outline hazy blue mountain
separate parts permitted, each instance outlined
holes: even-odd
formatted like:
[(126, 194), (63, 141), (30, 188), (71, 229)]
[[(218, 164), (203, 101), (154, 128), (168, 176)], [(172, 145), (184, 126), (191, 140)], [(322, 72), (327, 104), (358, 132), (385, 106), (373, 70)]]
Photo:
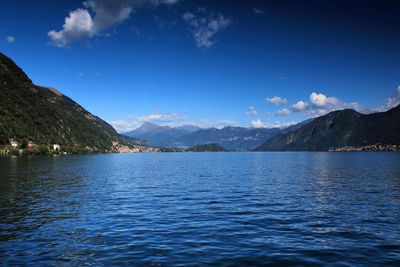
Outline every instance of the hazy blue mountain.
[(186, 125), (177, 127), (163, 126), (159, 126), (153, 123), (145, 122), (138, 128), (132, 131), (123, 134), (123, 135), (137, 138), (141, 139), (146, 140), (152, 145), (157, 146), (162, 146), (163, 142), (168, 139), (175, 138), (194, 132), (201, 128), (194, 126), (190, 125)]
[(244, 151), (252, 150), (270, 138), (282, 133), (295, 130), (307, 122), (303, 122), (302, 124), (295, 125), (284, 129), (274, 128), (270, 129), (264, 128), (256, 128), (234, 127), (230, 126), (220, 129), (213, 128), (209, 129), (202, 129), (195, 132), (178, 137), (165, 140), (159, 144), (166, 147), (190, 148), (196, 145), (213, 144), (217, 144), (228, 150)]
[(332, 112), (326, 115), (317, 118), (299, 129), (292, 132), (276, 136), (268, 140), (255, 150), (260, 151), (281, 150), (324, 151), (349, 146), (358, 147), (377, 144), (400, 145), (400, 106), (385, 112), (376, 113), (365, 115), (350, 109)]

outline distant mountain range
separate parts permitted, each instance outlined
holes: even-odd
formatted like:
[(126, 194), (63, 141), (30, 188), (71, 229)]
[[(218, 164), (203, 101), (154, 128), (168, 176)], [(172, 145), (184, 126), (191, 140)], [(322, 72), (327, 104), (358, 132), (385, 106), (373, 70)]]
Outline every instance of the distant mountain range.
[(268, 140), (263, 144), (254, 150), (258, 151), (322, 151), (333, 150), (345, 147), (364, 147), (370, 145), (380, 144), (391, 145), (400, 145), (400, 105), (388, 111), (365, 115), (349, 109), (332, 112), (326, 115), (316, 118), (311, 122), (294, 131), (276, 136)]
[(221, 129), (212, 128), (208, 129), (201, 129), (195, 126), (190, 126), (190, 125), (179, 127), (159, 126), (149, 123), (145, 123), (136, 130), (123, 134), (128, 136), (148, 140), (151, 145), (166, 147), (182, 148), (186, 149), (197, 145), (216, 144), (227, 150), (246, 151), (254, 149), (268, 139), (273, 137), (279, 134), (294, 130), (309, 122), (308, 120), (304, 122), (284, 129), (276, 128), (269, 129), (265, 128), (256, 128), (234, 127), (229, 126)]
[(124, 133), (123, 136), (133, 137), (141, 139), (146, 140), (152, 145), (157, 146), (163, 146), (167, 140), (179, 137), (188, 134), (198, 131), (201, 128), (194, 126), (190, 125), (186, 125), (177, 127), (163, 126), (159, 126), (153, 123), (145, 122), (138, 128), (132, 131)]
[(364, 115), (352, 110), (335, 111), (323, 116), (283, 129), (232, 127), (204, 129), (190, 125), (177, 127), (161, 126), (150, 123), (145, 123), (136, 130), (121, 135), (116, 132), (113, 127), (100, 118), (92, 114), (71, 99), (52, 88), (34, 85), (28, 77), (11, 59), (0, 53), (0, 147), (11, 146), (12, 142), (23, 143), (31, 142), (40, 145), (45, 145), (49, 147), (53, 144), (61, 145), (63, 150), (72, 151), (88, 150), (101, 152), (108, 151), (137, 151), (155, 151), (157, 150), (146, 146), (148, 141), (150, 145), (171, 148), (160, 151), (181, 151), (173, 148), (193, 148), (198, 151), (220, 151), (225, 150), (246, 151), (252, 150), (261, 151), (316, 151), (339, 150), (346, 147), (362, 147), (379, 144), (388, 145), (395, 145), (400, 151), (400, 106), (385, 112)]
[(114, 129), (114, 128), (103, 120), (87, 111), (81, 106), (55, 89), (34, 85), (28, 77), (11, 59), (0, 53), (0, 146), (10, 144), (11, 139), (20, 143), (29, 141), (39, 145), (40, 144), (51, 146), (53, 144), (59, 144), (63, 149), (74, 150), (83, 150), (88, 149), (96, 151), (104, 151), (113, 149), (116, 144), (144, 144), (141, 140), (130, 138), (120, 136)]

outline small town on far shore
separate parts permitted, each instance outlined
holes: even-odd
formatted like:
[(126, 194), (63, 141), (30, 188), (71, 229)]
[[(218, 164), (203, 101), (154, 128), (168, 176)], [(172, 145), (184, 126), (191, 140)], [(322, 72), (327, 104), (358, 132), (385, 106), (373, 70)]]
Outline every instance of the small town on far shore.
[(15, 155), (37, 155), (60, 154), (85, 154), (108, 153), (140, 153), (161, 152), (160, 148), (144, 146), (136, 145), (123, 145), (118, 142), (114, 141), (112, 143), (112, 149), (105, 150), (89, 147), (87, 146), (83, 148), (82, 147), (64, 146), (64, 147), (59, 144), (42, 144), (38, 145), (31, 141), (24, 139), (21, 143), (13, 139), (10, 139), (9, 144), (2, 147), (0, 147), (0, 156)]

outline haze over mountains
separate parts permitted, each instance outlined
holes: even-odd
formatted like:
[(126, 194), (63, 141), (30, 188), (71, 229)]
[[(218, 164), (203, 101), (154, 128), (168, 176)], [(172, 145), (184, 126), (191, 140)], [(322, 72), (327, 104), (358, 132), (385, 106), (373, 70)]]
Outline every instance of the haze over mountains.
[(252, 150), (270, 138), (282, 133), (285, 133), (297, 129), (309, 121), (303, 122), (284, 129), (276, 128), (257, 128), (235, 127), (230, 126), (219, 129), (215, 128), (201, 129), (199, 127), (187, 125), (178, 127), (160, 126), (147, 122), (135, 130), (124, 134), (128, 136), (138, 138), (149, 141), (151, 145), (164, 147), (187, 148), (198, 145), (211, 144), (217, 144), (227, 150), (244, 151)]
[(166, 140), (182, 136), (199, 130), (200, 128), (196, 126), (189, 125), (185, 125), (176, 127), (164, 126), (159, 126), (155, 124), (149, 122), (145, 122), (138, 128), (132, 131), (123, 134), (123, 135), (131, 137), (139, 138), (148, 141), (152, 145), (157, 146), (161, 146), (165, 140)]
[(365, 115), (349, 109), (331, 112), (323, 116), (294, 125), (284, 129), (276, 128), (257, 128), (233, 127), (202, 129), (196, 126), (186, 125), (178, 127), (160, 126), (147, 122), (137, 129), (122, 135), (118, 134), (111, 125), (98, 117), (91, 114), (81, 106), (55, 89), (34, 85), (28, 77), (11, 59), (0, 53), (0, 147), (9, 144), (11, 139), (20, 142), (25, 140), (44, 145), (59, 144), (69, 150), (89, 149), (96, 151), (115, 151), (117, 145), (145, 145), (145, 139), (151, 146), (182, 148), (196, 147), (201, 150), (221, 151), (225, 150), (236, 151), (294, 151), (298, 150), (307, 151), (324, 151), (338, 149), (349, 146), (358, 147), (379, 144), (400, 146), (400, 105), (388, 111)]

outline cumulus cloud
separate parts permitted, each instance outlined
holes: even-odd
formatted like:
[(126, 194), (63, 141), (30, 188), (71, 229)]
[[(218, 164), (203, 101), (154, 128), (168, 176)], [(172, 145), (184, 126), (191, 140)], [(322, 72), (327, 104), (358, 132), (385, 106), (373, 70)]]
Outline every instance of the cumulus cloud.
[(78, 10), (71, 11), (65, 19), (64, 25), (62, 30), (58, 31), (53, 30), (48, 32), (48, 35), (52, 42), (54, 44), (59, 47), (63, 47), (76, 40), (92, 37), (95, 34), (94, 29), (94, 24), (91, 16), (87, 10), (83, 9), (76, 9)]
[(275, 116), (287, 116), (291, 114), (292, 113), (289, 109), (285, 108), (284, 108), (282, 109), (281, 109), (275, 112)]
[(16, 40), (15, 37), (11, 36), (7, 36), (6, 38), (6, 42), (9, 44), (11, 44), (15, 43)]
[(298, 101), (298, 102), (292, 105), (292, 110), (295, 112), (299, 112), (304, 111), (308, 108), (308, 104), (306, 102), (302, 101)]
[(271, 98), (267, 98), (265, 99), (266, 103), (276, 105), (286, 104), (287, 103), (287, 99), (277, 96), (275, 96)]
[(324, 115), (332, 111), (338, 110), (349, 109), (353, 109), (359, 112), (364, 113), (368, 113), (371, 111), (364, 108), (359, 104), (355, 102), (349, 103), (343, 101), (335, 97), (329, 97), (322, 93), (312, 92), (309, 98), (309, 103), (305, 101), (299, 101), (291, 106), (290, 109), (291, 112), (303, 112), (306, 116), (311, 117), (319, 116)]
[(225, 17), (221, 14), (217, 15), (211, 14), (207, 14), (206, 9), (200, 9), (195, 13), (186, 12), (182, 17), (184, 21), (192, 28), (192, 34), (198, 48), (203, 49), (209, 49), (215, 44), (215, 40), (212, 39), (217, 33), (223, 30), (227, 27), (232, 23), (231, 19)]
[(90, 0), (83, 2), (84, 8), (79, 8), (70, 12), (68, 16), (65, 19), (62, 29), (58, 31), (52, 30), (48, 32), (48, 36), (53, 44), (59, 47), (64, 47), (73, 42), (79, 40), (89, 39), (115, 26), (129, 18), (134, 9), (149, 6), (157, 6), (163, 4), (174, 4), (178, 2), (178, 0)]
[(248, 112), (247, 110), (246, 115), (249, 115), (254, 116), (258, 115), (258, 113), (255, 107), (254, 106), (250, 106), (248, 109)]
[(251, 127), (254, 128), (265, 128), (265, 123), (259, 119), (251, 121)]
[(317, 107), (331, 107), (338, 106), (340, 103), (339, 99), (338, 99), (334, 97), (327, 97), (323, 94), (312, 92), (310, 96), (310, 100), (311, 104)]
[(211, 120), (207, 119), (193, 120), (186, 118), (186, 117), (176, 113), (165, 114), (157, 113), (150, 114), (141, 116), (129, 116), (126, 118), (119, 120), (113, 120), (108, 122), (120, 133), (127, 132), (135, 129), (141, 126), (145, 122), (149, 122), (154, 123), (158, 125), (175, 127), (185, 125), (192, 125), (197, 126), (201, 128), (222, 128), (228, 126), (234, 126), (238, 124), (232, 120)]
[(361, 105), (355, 102), (350, 103), (344, 102), (339, 99), (335, 97), (328, 97), (321, 93), (312, 92), (309, 98), (310, 102), (310, 106), (307, 111), (310, 116), (314, 116), (323, 115), (332, 111), (346, 109), (353, 109), (359, 112), (368, 113), (369, 111), (361, 106)]

